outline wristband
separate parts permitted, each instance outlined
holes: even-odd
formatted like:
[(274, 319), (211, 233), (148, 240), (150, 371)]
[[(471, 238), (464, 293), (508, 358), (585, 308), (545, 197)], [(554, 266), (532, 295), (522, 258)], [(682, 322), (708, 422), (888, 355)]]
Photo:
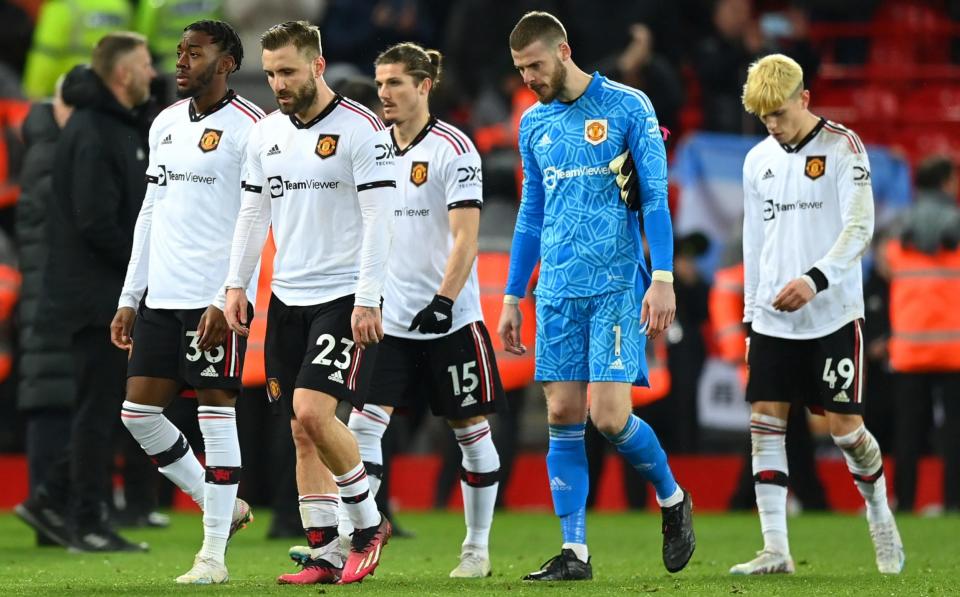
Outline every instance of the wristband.
[(506, 294), (503, 298), (503, 304), (508, 305), (518, 305), (520, 301), (520, 298), (514, 295)]
[(652, 280), (672, 284), (674, 281), (674, 277), (672, 272), (664, 270), (655, 270), (652, 274)]

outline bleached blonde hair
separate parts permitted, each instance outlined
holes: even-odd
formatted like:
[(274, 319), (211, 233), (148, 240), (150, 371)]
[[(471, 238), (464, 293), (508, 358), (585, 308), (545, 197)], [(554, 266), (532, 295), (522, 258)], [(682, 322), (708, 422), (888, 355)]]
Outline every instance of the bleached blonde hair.
[(799, 64), (791, 58), (782, 54), (772, 54), (759, 59), (749, 67), (747, 79), (743, 89), (742, 102), (747, 112), (761, 117), (780, 108), (787, 100), (796, 96), (803, 88), (803, 71)]

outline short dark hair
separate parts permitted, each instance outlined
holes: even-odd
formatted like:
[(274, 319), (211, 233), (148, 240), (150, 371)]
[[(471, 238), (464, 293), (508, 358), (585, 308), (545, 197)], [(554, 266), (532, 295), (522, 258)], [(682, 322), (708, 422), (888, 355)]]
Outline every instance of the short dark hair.
[(918, 189), (937, 190), (941, 189), (954, 173), (957, 167), (955, 163), (950, 157), (942, 155), (934, 155), (923, 159), (917, 167), (916, 174), (916, 185)]
[(428, 50), (417, 44), (410, 42), (403, 42), (395, 45), (382, 52), (374, 61), (375, 66), (386, 64), (403, 64), (405, 73), (412, 76), (417, 84), (428, 78), (433, 81), (433, 90), (439, 82), (442, 66), (442, 54), (436, 50)]
[(527, 13), (520, 19), (511, 32), (509, 39), (510, 49), (520, 51), (536, 41), (541, 41), (553, 43), (567, 42), (567, 34), (564, 27), (557, 17), (547, 12), (539, 11), (532, 11)]
[(192, 31), (200, 32), (208, 34), (221, 51), (232, 56), (235, 62), (234, 73), (239, 69), (243, 58), (243, 49), (241, 41), (237, 33), (232, 26), (225, 22), (214, 20), (203, 20), (192, 23), (184, 28), (183, 32)]
[(147, 38), (138, 33), (126, 31), (118, 31), (106, 34), (98, 41), (93, 50), (91, 61), (91, 68), (102, 80), (106, 81), (112, 73), (118, 61), (125, 55), (139, 47), (147, 45)]
[(261, 37), (261, 49), (273, 51), (291, 44), (300, 52), (312, 59), (322, 55), (322, 47), (319, 28), (306, 21), (289, 21), (274, 26), (267, 30)]

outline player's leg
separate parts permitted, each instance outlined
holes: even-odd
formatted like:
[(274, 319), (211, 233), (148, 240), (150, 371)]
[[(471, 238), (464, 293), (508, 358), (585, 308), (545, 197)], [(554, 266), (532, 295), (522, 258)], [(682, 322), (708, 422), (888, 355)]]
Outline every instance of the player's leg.
[(338, 400), (345, 400), (361, 410), (369, 388), (378, 350), (377, 345), (361, 348), (353, 343), (350, 322), (353, 309), (353, 296), (348, 296), (323, 305), (309, 308), (307, 346), (295, 384), (293, 399), (294, 413), (307, 434), (315, 443), (321, 458), (336, 480), (342, 504), (355, 528), (351, 538), (351, 546), (339, 583), (357, 582), (374, 571), (379, 564), (381, 552), (392, 532), (389, 521), (378, 511), (356, 441), (352, 433), (336, 416)]
[(121, 411), (121, 421), (162, 473), (188, 495), (202, 508), (204, 499), (204, 469), (197, 459), (184, 436), (162, 413), (182, 386), (181, 364), (184, 359), (183, 345), (188, 339), (183, 336), (183, 327), (175, 312), (167, 310), (154, 310), (143, 306), (139, 312), (133, 332), (133, 348), (129, 359), (126, 398)]
[(617, 448), (618, 452), (654, 486), (663, 517), (663, 561), (668, 571), (677, 572), (686, 566), (695, 548), (695, 537), (692, 524), (692, 498), (676, 483), (664, 452), (654, 431), (647, 423), (632, 413), (630, 394), (631, 384), (637, 380), (646, 381), (648, 376), (644, 354), (645, 342), (639, 324), (640, 307), (635, 291), (629, 290), (592, 297), (590, 308), (590, 336), (589, 347), (591, 418), (598, 431)]
[(585, 307), (588, 301), (584, 299), (541, 300), (537, 302), (536, 360), (535, 379), (544, 383), (549, 431), (547, 470), (555, 514), (560, 518), (563, 542), (560, 553), (543, 564), (540, 569), (524, 576), (522, 580), (586, 580), (592, 578), (592, 568), (586, 541), (586, 502), (589, 489), (589, 479), (584, 437), (586, 417), (586, 383), (589, 378), (587, 357), (589, 328), (583, 322)]
[[(371, 495), (375, 498), (379, 490), (383, 475), (382, 439), (389, 424), (393, 410), (393, 406), (366, 404), (360, 409), (352, 409), (348, 422), (348, 427), (356, 439), (370, 488)], [(348, 538), (355, 531), (347, 509), (341, 507), (339, 511), (339, 533), (342, 538)]]
[(905, 558), (902, 544), (894, 517), (887, 501), (886, 484), (880, 447), (874, 436), (866, 428), (862, 420), (864, 379), (861, 322), (857, 320), (830, 335), (818, 340), (820, 368), (820, 389), (831, 435), (836, 445), (840, 448), (857, 488), (865, 500), (867, 518), (876, 554), (876, 563), (880, 572), (890, 574), (899, 574), (902, 570)]
[(750, 432), (752, 451), (751, 461), (757, 507), (760, 520), (764, 546), (753, 560), (733, 566), (729, 571), (733, 574), (757, 574), (792, 573), (795, 569), (790, 553), (787, 529), (786, 510), (788, 471), (785, 440), (790, 404), (795, 392), (792, 370), (800, 363), (797, 359), (798, 346), (796, 342), (752, 333), (749, 355), (749, 375), (745, 397), (751, 404)]
[(449, 575), (455, 578), (476, 578), (490, 576), (489, 537), (500, 479), (500, 460), (486, 415), (506, 409), (506, 402), (490, 337), (482, 321), (476, 321), (444, 337), (420, 343), (425, 346), (425, 359), (420, 369), (429, 375), (428, 394), (432, 413), (446, 419), (453, 430), (462, 454), (461, 465), (461, 485), (467, 534), (462, 544), (459, 564)]

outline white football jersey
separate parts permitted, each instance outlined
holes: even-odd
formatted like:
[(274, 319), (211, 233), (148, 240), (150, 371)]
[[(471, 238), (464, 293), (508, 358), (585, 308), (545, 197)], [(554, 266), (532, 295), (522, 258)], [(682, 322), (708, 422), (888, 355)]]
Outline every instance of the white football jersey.
[[(455, 127), (432, 117), (423, 130), (402, 150), (394, 144), (394, 150), (397, 156), (399, 203), (394, 210), (394, 247), (388, 262), (388, 272), (384, 296), (383, 325), (385, 334), (414, 339), (436, 338), (439, 334), (425, 334), (408, 329), (416, 314), (430, 303), (442, 283), (453, 240), (449, 225), (448, 210), (460, 208), (481, 208), (482, 201), (481, 159), (470, 139)], [(451, 333), (473, 322), (482, 320), (476, 260), (470, 274), (454, 303)]]
[[(790, 339), (808, 339), (826, 336), (852, 321), (864, 317), (861, 257), (868, 248), (873, 234), (874, 210), (868, 157), (858, 135), (839, 125), (822, 118), (812, 132), (794, 147), (782, 146), (771, 136), (752, 148), (746, 157), (743, 169), (744, 200), (743, 249), (745, 273), (745, 321), (761, 334)], [(772, 305), (775, 297), (788, 282), (807, 273), (815, 281), (819, 291), (807, 305), (792, 313), (775, 311)]]
[[(118, 306), (136, 308), (147, 290), (147, 307), (161, 309), (195, 309), (212, 305), (227, 276), (230, 244), (241, 201), (241, 175), (249, 131), (265, 115), (253, 103), (231, 92), (203, 113), (197, 114), (190, 99), (179, 101), (161, 112), (154, 121), (149, 132), (149, 164), (146, 175), (148, 187), (136, 225), (131, 257)], [(256, 295), (255, 284), (246, 289), (251, 303)]]
[(395, 160), (391, 137), (376, 115), (358, 103), (337, 95), (323, 111), (306, 124), (277, 110), (258, 123), (250, 133), (244, 178), (246, 191), (234, 236), (227, 287), (236, 289), (248, 285), (271, 223), (276, 247), (271, 291), (286, 305), (303, 306), (320, 304), (355, 293), (357, 306), (380, 306), (396, 196)]

